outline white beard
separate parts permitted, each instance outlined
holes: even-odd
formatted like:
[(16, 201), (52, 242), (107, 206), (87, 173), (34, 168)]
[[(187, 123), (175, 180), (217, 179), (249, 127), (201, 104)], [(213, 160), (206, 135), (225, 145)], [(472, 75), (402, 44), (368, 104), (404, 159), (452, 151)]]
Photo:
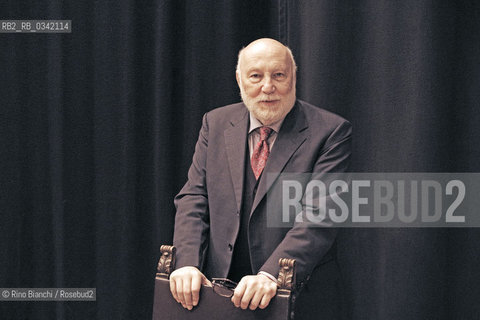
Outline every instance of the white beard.
[(263, 95), (255, 98), (251, 98), (247, 95), (243, 89), (243, 86), (240, 86), (240, 91), (242, 100), (248, 109), (256, 119), (257, 119), (264, 125), (270, 125), (284, 118), (290, 111), (293, 107), (295, 103), (296, 97), (296, 93), (295, 86), (294, 84), (289, 94), (282, 99), (278, 104), (271, 106), (266, 106), (261, 103), (261, 101), (268, 100), (276, 100), (281, 98), (274, 94), (270, 95)]

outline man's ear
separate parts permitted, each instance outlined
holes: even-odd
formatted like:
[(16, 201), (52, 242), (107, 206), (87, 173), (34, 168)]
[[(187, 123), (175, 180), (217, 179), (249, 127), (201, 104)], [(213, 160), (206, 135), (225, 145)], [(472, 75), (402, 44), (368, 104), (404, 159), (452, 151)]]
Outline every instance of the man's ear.
[(241, 87), (240, 78), (239, 70), (236, 70), (235, 75), (236, 73), (236, 80), (239, 87), (239, 88)]

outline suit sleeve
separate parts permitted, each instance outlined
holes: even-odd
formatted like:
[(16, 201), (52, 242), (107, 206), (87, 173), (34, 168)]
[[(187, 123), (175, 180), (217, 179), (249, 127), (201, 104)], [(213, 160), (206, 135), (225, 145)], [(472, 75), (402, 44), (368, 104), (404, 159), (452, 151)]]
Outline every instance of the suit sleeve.
[(176, 269), (185, 266), (194, 266), (200, 269), (202, 268), (203, 260), (207, 247), (209, 227), (209, 218), (208, 201), (206, 181), (206, 161), (208, 142), (208, 130), (207, 113), (203, 118), (202, 125), (196, 145), (192, 163), (188, 172), (188, 179), (186, 183), (174, 200), (176, 211), (173, 245), (177, 248), (176, 261)]
[[(307, 206), (305, 199), (306, 195), (304, 194), (302, 202), (302, 211), (300, 214), (304, 219), (295, 223), (268, 259), (260, 269), (273, 275), (278, 275), (278, 262), (280, 258), (291, 258), (296, 260), (296, 281), (297, 287), (301, 287), (303, 282), (307, 281), (313, 270), (319, 263), (334, 243), (337, 232), (332, 223), (327, 219), (320, 223), (310, 223), (305, 217), (305, 213)], [(324, 146), (319, 153), (312, 172), (312, 179), (323, 180), (325, 174), (345, 172), (349, 167), (351, 152), (351, 126), (349, 122), (344, 121), (334, 129), (328, 138)], [(326, 205), (327, 212), (331, 201), (327, 194)]]

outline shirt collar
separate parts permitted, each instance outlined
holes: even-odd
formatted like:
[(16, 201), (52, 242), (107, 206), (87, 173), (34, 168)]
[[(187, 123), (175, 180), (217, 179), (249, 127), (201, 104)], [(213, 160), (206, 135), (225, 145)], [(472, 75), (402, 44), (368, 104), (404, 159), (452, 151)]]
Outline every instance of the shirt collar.
[[(249, 130), (249, 134), (256, 129), (263, 126), (261, 122), (257, 119), (249, 112), (250, 122)], [(272, 124), (267, 126), (274, 130), (277, 134), (278, 133), (283, 123), (284, 119), (284, 118)]]

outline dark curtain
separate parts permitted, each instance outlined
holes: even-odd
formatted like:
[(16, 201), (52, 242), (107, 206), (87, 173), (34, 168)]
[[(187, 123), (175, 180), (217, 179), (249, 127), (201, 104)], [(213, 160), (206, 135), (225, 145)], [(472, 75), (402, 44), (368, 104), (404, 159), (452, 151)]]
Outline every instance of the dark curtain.
[[(0, 287), (96, 287), (97, 302), (0, 302), (0, 319), (150, 319), (153, 299), (153, 281), (161, 244), (171, 244), (174, 215), (173, 198), (185, 181), (203, 113), (221, 105), (240, 101), (234, 73), (238, 49), (259, 37), (275, 37), (291, 47), (298, 63), (298, 97), (348, 118), (354, 127), (353, 172), (480, 172), (480, 104), (480, 5), (475, 1), (436, 1), (416, 0), (394, 1), (296, 1), (292, 0), (252, 1), (132, 1), (7, 1), (0, 3), (0, 19), (72, 19), (72, 34), (0, 34)], [(479, 229), (343, 229), (338, 238), (338, 258), (343, 284), (343, 311), (345, 319), (478, 319), (480, 315)]]

